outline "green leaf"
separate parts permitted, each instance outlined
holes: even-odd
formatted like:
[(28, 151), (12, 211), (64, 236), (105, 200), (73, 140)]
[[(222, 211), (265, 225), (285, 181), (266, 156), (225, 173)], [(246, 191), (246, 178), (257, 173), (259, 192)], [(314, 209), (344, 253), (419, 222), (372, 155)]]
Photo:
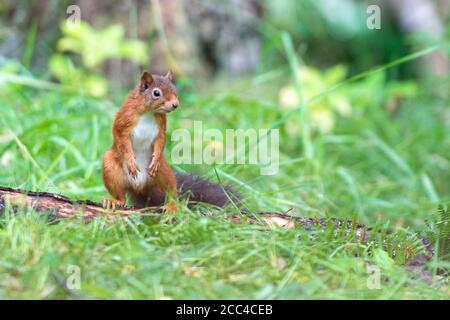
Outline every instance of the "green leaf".
[(381, 269), (386, 270), (390, 270), (394, 267), (395, 263), (393, 259), (391, 258), (387, 252), (379, 248), (377, 248), (373, 250), (373, 259), (377, 266)]

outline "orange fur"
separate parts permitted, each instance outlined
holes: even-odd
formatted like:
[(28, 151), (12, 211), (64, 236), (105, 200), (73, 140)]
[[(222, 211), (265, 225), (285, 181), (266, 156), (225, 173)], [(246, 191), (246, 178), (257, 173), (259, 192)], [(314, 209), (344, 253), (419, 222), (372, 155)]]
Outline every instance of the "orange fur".
[[(140, 84), (128, 94), (122, 106), (116, 115), (112, 130), (113, 138), (113, 146), (103, 155), (102, 168), (102, 175), (104, 184), (109, 193), (113, 196), (115, 200), (104, 200), (104, 205), (114, 209), (116, 205), (124, 205), (127, 193), (136, 207), (151, 205), (153, 196), (159, 192), (165, 195), (167, 204), (165, 212), (172, 213), (176, 212), (177, 185), (175, 176), (164, 157), (163, 151), (166, 143), (166, 113), (174, 110), (179, 105), (171, 71), (165, 76), (151, 75), (145, 71), (142, 75)], [(134, 148), (140, 147), (133, 144), (134, 135), (139, 134), (134, 131), (142, 116), (151, 113), (154, 117), (151, 124), (156, 124), (157, 134), (153, 141), (149, 141), (152, 152), (148, 154), (148, 165), (145, 172), (148, 176), (143, 180), (145, 185), (138, 185), (129, 179), (138, 179), (141, 173), (137, 162)], [(160, 96), (156, 96), (156, 91), (160, 91)]]

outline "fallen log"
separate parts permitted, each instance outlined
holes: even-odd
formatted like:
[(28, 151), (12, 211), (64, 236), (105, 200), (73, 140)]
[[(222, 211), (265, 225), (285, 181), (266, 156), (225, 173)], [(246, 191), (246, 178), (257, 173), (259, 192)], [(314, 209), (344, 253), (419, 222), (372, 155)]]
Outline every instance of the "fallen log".
[[(112, 210), (103, 208), (102, 204), (89, 200), (79, 200), (73, 199), (57, 194), (46, 192), (36, 192), (2, 186), (0, 186), (0, 212), (2, 212), (8, 203), (15, 211), (19, 208), (33, 208), (34, 211), (48, 213), (53, 217), (59, 218), (64, 218), (80, 216), (87, 222), (98, 216), (123, 217), (134, 215), (152, 214), (156, 217), (163, 212), (163, 207), (148, 207), (139, 209), (128, 207)], [(246, 223), (253, 224), (275, 226), (291, 229), (297, 224), (304, 228), (308, 228), (317, 225), (321, 225), (325, 229), (327, 218), (309, 218), (290, 215), (286, 213), (270, 212), (259, 212), (255, 214), (251, 214), (245, 209), (240, 212), (230, 216), (231, 220), (236, 223), (242, 223), (242, 217), (247, 216)], [(362, 224), (356, 224), (355, 227), (362, 241), (368, 236), (367, 232), (371, 230)], [(340, 227), (345, 223), (351, 228), (351, 221), (332, 219), (335, 224)], [(203, 214), (208, 215), (205, 211)]]
[[(164, 208), (158, 207), (149, 207), (140, 209), (132, 208), (121, 208), (114, 211), (108, 209), (104, 209), (101, 204), (90, 200), (77, 200), (53, 193), (45, 192), (35, 192), (0, 186), (0, 215), (9, 206), (15, 211), (21, 208), (32, 208), (35, 212), (47, 213), (52, 220), (60, 218), (81, 217), (87, 223), (97, 216), (116, 217), (128, 217), (133, 215), (144, 216), (151, 218), (160, 218)], [(290, 215), (286, 213), (270, 212), (260, 212), (252, 214), (245, 209), (240, 212), (230, 215), (230, 220), (234, 223), (246, 223), (256, 225), (293, 229), (299, 227), (309, 230), (316, 227), (324, 231), (328, 228), (330, 221), (333, 225), (333, 232), (335, 236), (344, 228), (346, 236), (353, 232), (354, 238), (362, 242), (366, 242), (370, 239), (375, 239), (379, 236), (380, 230), (376, 230), (375, 237), (370, 237), (373, 229), (362, 224), (354, 222), (350, 220), (331, 218), (313, 218)], [(420, 277), (430, 283), (431, 277), (422, 268), (426, 261), (431, 259), (434, 254), (434, 250), (428, 239), (424, 237), (421, 242), (425, 249), (425, 253), (415, 254), (411, 252), (409, 261), (407, 263), (410, 269), (420, 268)], [(206, 211), (201, 213), (206, 216), (212, 215)], [(393, 233), (389, 229), (386, 234)]]

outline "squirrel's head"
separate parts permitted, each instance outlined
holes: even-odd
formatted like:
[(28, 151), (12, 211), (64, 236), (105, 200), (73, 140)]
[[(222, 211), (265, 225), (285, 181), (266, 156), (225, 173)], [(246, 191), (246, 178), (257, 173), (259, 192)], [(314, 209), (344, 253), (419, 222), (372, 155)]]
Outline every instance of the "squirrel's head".
[(145, 108), (149, 111), (160, 113), (167, 113), (173, 111), (178, 107), (179, 103), (175, 85), (175, 78), (172, 72), (170, 70), (165, 76), (157, 75), (153, 75), (146, 71), (142, 73), (138, 91), (144, 101)]

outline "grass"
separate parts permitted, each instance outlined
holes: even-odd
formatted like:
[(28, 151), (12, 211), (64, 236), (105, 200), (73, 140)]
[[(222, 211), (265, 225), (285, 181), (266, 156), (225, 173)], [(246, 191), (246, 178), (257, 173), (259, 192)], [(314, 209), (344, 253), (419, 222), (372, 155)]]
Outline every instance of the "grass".
[[(202, 299), (206, 298), (295, 299), (325, 298), (338, 299), (449, 299), (448, 283), (436, 270), (450, 267), (447, 261), (436, 259), (428, 263), (435, 282), (430, 286), (381, 251), (370, 251), (367, 246), (354, 241), (340, 243), (325, 237), (310, 239), (304, 231), (231, 224), (225, 217), (234, 209), (214, 210), (216, 217), (205, 218), (197, 211), (184, 208), (176, 218), (177, 223), (167, 224), (133, 218), (110, 221), (100, 218), (87, 225), (76, 219), (69, 219), (50, 225), (44, 217), (32, 211), (25, 211), (14, 214), (8, 209), (0, 218), (0, 299), (19, 298), (41, 299), (58, 298), (97, 298)], [(305, 136), (310, 149), (306, 157), (301, 137), (292, 138), (285, 123), (286, 111), (277, 105), (278, 88), (289, 81), (286, 77), (290, 68), (276, 71), (226, 87), (217, 82), (218, 92), (197, 90), (187, 81), (180, 84), (181, 108), (169, 115), (168, 132), (181, 127), (191, 128), (192, 120), (202, 120), (204, 128), (280, 128), (280, 172), (273, 176), (261, 176), (257, 165), (182, 165), (180, 169), (199, 172), (213, 180), (233, 184), (245, 197), (246, 206), (252, 211), (271, 210), (286, 211), (293, 207), (293, 214), (314, 217), (332, 216), (350, 219), (355, 213), (359, 221), (372, 225), (383, 223), (401, 230), (424, 231), (426, 219), (437, 209), (438, 204), (450, 202), (450, 132), (448, 107), (449, 97), (432, 94), (432, 85), (422, 82), (414, 98), (403, 101), (394, 112), (388, 112), (376, 98), (385, 87), (375, 89), (362, 81), (371, 74), (358, 78), (355, 85), (347, 83), (332, 89), (338, 91), (346, 87), (356, 91), (364, 84), (363, 92), (371, 95), (367, 100), (356, 98), (351, 101), (354, 109), (351, 117), (337, 117), (336, 128), (329, 134)], [(111, 126), (114, 115), (124, 96), (124, 91), (112, 94), (105, 99), (91, 98), (73, 88), (62, 87), (24, 72), (11, 76), (2, 71), (3, 84), (0, 90), (0, 184), (34, 190), (45, 190), (79, 198), (99, 200), (106, 195), (101, 179), (101, 154), (111, 145)], [(71, 265), (79, 266), (81, 274), (81, 288), (69, 293), (54, 278), (68, 279)], [(369, 266), (379, 267), (382, 275), (380, 289), (368, 289)], [(296, 79), (297, 85), (301, 89), (301, 79)], [(167, 152), (173, 143), (168, 141)], [(289, 40), (284, 40), (289, 51)]]

